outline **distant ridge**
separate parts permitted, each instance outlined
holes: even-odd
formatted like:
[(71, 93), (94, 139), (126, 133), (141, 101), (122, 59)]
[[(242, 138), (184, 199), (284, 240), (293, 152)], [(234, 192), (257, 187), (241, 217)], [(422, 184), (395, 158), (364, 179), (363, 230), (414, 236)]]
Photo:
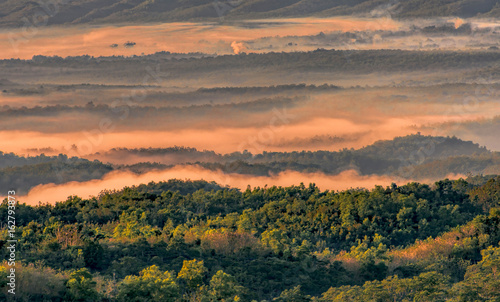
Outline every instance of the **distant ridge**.
[(406, 157), (415, 156), (420, 153), (428, 159), (440, 159), (452, 156), (466, 156), (484, 154), (488, 154), (489, 152), (486, 147), (482, 147), (471, 141), (465, 141), (455, 137), (427, 136), (417, 134), (401, 137), (397, 137), (391, 140), (384, 140), (378, 141), (373, 144), (358, 150), (362, 153), (382, 157), (386, 156), (399, 157)]
[[(73, 157), (69, 158), (65, 155), (24, 157), (9, 153), (0, 152), (0, 189), (6, 190), (13, 186), (18, 190), (25, 193), (31, 188), (40, 184), (99, 179), (113, 170), (126, 170), (139, 174), (155, 170), (168, 169), (175, 165), (197, 165), (210, 170), (219, 170), (225, 173), (233, 173), (258, 176), (268, 176), (285, 171), (294, 171), (306, 173), (319, 172), (330, 175), (335, 175), (347, 170), (355, 170), (361, 175), (386, 175), (411, 179), (439, 179), (451, 174), (472, 175), (500, 174), (500, 153), (490, 151), (470, 141), (464, 141), (454, 137), (437, 137), (414, 134), (389, 140), (379, 141), (358, 150), (348, 149), (337, 151), (264, 152), (260, 154), (242, 153), (219, 154), (212, 151), (182, 147), (133, 149), (117, 148), (90, 156), (91, 160)], [(108, 159), (122, 159), (124, 163), (107, 164)]]
[(218, 0), (173, 0), (169, 1), (153, 0), (92, 0), (52, 1), (56, 3), (70, 2), (66, 4), (60, 4), (55, 10), (53, 6), (43, 9), (36, 1), (20, 0), (5, 0), (0, 2), (0, 27), (16, 27), (25, 25), (22, 17), (30, 18), (38, 13), (46, 11), (49, 16), (48, 24), (112, 23), (135, 22), (139, 23), (152, 22), (195, 21), (208, 21), (252, 19), (316, 16), (320, 17), (343, 16), (387, 17), (400, 18), (422, 18), (447, 16), (466, 17), (500, 17), (500, 0), (408, 0), (404, 1), (358, 0), (284, 0), (275, 1), (255, 0), (236, 1)]

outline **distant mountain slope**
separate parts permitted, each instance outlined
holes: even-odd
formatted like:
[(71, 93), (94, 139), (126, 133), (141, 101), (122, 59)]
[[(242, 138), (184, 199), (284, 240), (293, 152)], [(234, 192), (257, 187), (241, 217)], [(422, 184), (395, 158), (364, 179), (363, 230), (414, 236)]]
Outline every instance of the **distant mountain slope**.
[(42, 14), (49, 15), (48, 24), (83, 23), (149, 22), (170, 21), (217, 20), (221, 17), (238, 20), (243, 19), (318, 16), (324, 17), (344, 15), (391, 16), (396, 18), (417, 17), (454, 16), (465, 17), (482, 16), (493, 17), (500, 16), (500, 0), (406, 0), (402, 1), (362, 0), (273, 0), (163, 0), (103, 0), (43, 1), (39, 3), (60, 3), (56, 5), (48, 5), (44, 8), (36, 2), (27, 0), (1, 0), (0, 5), (0, 26), (5, 27), (26, 25), (23, 16), (31, 20), (33, 16)]
[(202, 151), (192, 148), (177, 147), (165, 148), (144, 148), (138, 149), (116, 148), (112, 149), (105, 153), (95, 155), (95, 158), (114, 158), (118, 159), (123, 158), (129, 161), (134, 155), (137, 159), (154, 157), (162, 163), (162, 157), (170, 162), (163, 162), (164, 164), (173, 164), (191, 161), (204, 161), (227, 162), (238, 160), (247, 160), (251, 158), (254, 163), (265, 163), (273, 161), (284, 161), (295, 160), (296, 162), (305, 161), (311, 161), (311, 163), (325, 156), (330, 156), (342, 153), (347, 153), (354, 154), (359, 157), (367, 157), (388, 160), (399, 160), (416, 156), (424, 158), (426, 161), (458, 156), (489, 155), (490, 151), (470, 141), (464, 141), (455, 137), (426, 136), (418, 134), (401, 137), (397, 137), (392, 140), (384, 140), (378, 141), (373, 144), (357, 150), (328, 151), (265, 152), (262, 154), (238, 153), (238, 152), (224, 155), (206, 150)]
[(359, 150), (360, 153), (373, 156), (384, 157), (405, 158), (419, 156), (428, 159), (440, 159), (452, 156), (459, 156), (490, 153), (487, 149), (476, 144), (470, 141), (464, 141), (455, 137), (438, 137), (426, 136), (417, 134), (401, 137), (397, 137), (391, 140), (378, 141), (371, 145)]
[(321, 172), (327, 174), (334, 175), (347, 170), (355, 170), (364, 175), (378, 174), (396, 176), (405, 178), (418, 179), (443, 178), (450, 174), (495, 174), (500, 173), (500, 154), (492, 152), (470, 141), (464, 141), (454, 137), (434, 137), (417, 134), (403, 137), (397, 137), (392, 140), (379, 141), (371, 145), (357, 150), (325, 151), (266, 152), (260, 154), (243, 153), (219, 154), (209, 151), (200, 151), (190, 148), (113, 149), (103, 154), (97, 154), (91, 157), (106, 161), (110, 159), (119, 160), (131, 164), (125, 168), (140, 173), (153, 169), (164, 169), (177, 164), (189, 164), (196, 163), (207, 169), (224, 171), (226, 173), (233, 173), (264, 176), (289, 170), (303, 172)]
[(69, 158), (65, 155), (61, 154), (57, 156), (47, 156), (43, 154), (36, 156), (29, 156), (25, 157), (17, 155), (13, 153), (5, 153), (0, 150), (0, 169), (17, 167), (29, 165), (33, 165), (51, 162), (56, 162), (60, 163), (69, 162), (88, 162), (88, 160), (75, 157)]
[(75, 157), (69, 158), (63, 154), (56, 157), (39, 156), (35, 157), (19, 157), (12, 154), (5, 154), (0, 152), (0, 190), (5, 191), (10, 190), (14, 190), (19, 194), (26, 194), (32, 188), (40, 184), (56, 183), (57, 184), (73, 181), (85, 181), (102, 178), (105, 174), (113, 170), (112, 166), (104, 164), (98, 161), (91, 161)]
[[(225, 154), (219, 154), (212, 151), (199, 151), (193, 148), (174, 147), (170, 148), (148, 148), (136, 149), (116, 148), (104, 153), (97, 153), (92, 156), (93, 161), (62, 155), (55, 157), (39, 156), (26, 158), (0, 152), (0, 190), (14, 189), (22, 193), (27, 193), (29, 189), (39, 184), (60, 183), (97, 179), (114, 170), (127, 170), (139, 174), (155, 170), (167, 169), (175, 165), (189, 165), (196, 164), (207, 169), (240, 174), (266, 176), (285, 171), (312, 172), (320, 172), (331, 175), (335, 175), (347, 170), (355, 170), (362, 175), (388, 175), (395, 178), (420, 179), (436, 179), (445, 177), (450, 174), (500, 174), (500, 153), (492, 152), (470, 141), (464, 141), (454, 137), (436, 137), (417, 134), (384, 141), (379, 141), (369, 146), (356, 150), (326, 151), (267, 152), (254, 155), (249, 152)], [(103, 164), (111, 159), (128, 164)]]

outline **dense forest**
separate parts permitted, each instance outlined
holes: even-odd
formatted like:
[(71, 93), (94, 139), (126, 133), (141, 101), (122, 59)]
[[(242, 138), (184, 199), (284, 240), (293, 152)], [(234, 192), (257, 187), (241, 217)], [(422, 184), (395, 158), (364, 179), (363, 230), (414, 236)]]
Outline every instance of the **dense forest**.
[[(65, 68), (87, 68), (81, 72), (97, 72), (112, 69), (117, 72), (107, 76), (135, 76), (130, 74), (131, 70), (137, 71), (138, 64), (160, 64), (160, 70), (167, 70), (171, 72), (165, 78), (197, 72), (206, 73), (217, 71), (245, 69), (246, 72), (257, 70), (286, 71), (292, 68), (298, 72), (316, 71), (335, 72), (353, 72), (360, 74), (382, 70), (389, 72), (427, 70), (435, 70), (466, 68), (473, 66), (477, 69), (490, 66), (498, 68), (497, 63), (500, 57), (500, 52), (495, 49), (488, 49), (480, 51), (445, 51), (441, 50), (417, 51), (383, 49), (379, 50), (347, 50), (325, 49), (318, 48), (314, 51), (278, 52), (271, 52), (262, 54), (254, 53), (243, 53), (236, 55), (223, 55), (219, 56), (207, 55), (200, 57), (177, 58), (165, 53), (158, 53), (151, 55), (125, 57), (121, 56), (111, 57), (76, 56), (63, 58), (58, 56), (33, 56), (31, 60), (10, 59), (0, 60), (0, 65), (6, 71), (10, 69), (41, 67), (48, 67), (47, 71)], [(120, 68), (115, 68), (118, 61)], [(9, 78), (7, 73), (4, 78)]]
[[(500, 177), (476, 177), (455, 180), (444, 179), (431, 185), (417, 183), (341, 191), (322, 191), (313, 184), (288, 187), (249, 188), (243, 191), (203, 181), (186, 181), (172, 180), (129, 187), (116, 191), (103, 191), (100, 195), (88, 199), (72, 196), (54, 205), (44, 204), (28, 206), (20, 199), (16, 205), (17, 271), (18, 301), (382, 301), (497, 301), (500, 297), (497, 277), (500, 260)], [(7, 258), (8, 227), (2, 224), (1, 256)], [(0, 207), (0, 221), (7, 221), (8, 203), (6, 198)], [(7, 263), (1, 267), (3, 296), (7, 288)]]

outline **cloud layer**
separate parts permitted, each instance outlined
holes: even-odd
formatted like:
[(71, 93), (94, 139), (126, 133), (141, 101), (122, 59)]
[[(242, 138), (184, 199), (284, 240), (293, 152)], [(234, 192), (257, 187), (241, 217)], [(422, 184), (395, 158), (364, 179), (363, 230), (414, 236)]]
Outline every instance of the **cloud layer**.
[(371, 188), (376, 184), (386, 186), (400, 180), (389, 177), (379, 176), (360, 176), (354, 171), (345, 171), (338, 175), (331, 176), (319, 173), (303, 173), (287, 171), (270, 177), (258, 177), (235, 174), (225, 174), (220, 172), (203, 169), (195, 166), (177, 166), (173, 168), (161, 171), (154, 171), (139, 175), (130, 172), (118, 171), (109, 173), (102, 179), (83, 182), (72, 182), (58, 185), (52, 184), (40, 185), (32, 189), (28, 195), (18, 197), (19, 201), (34, 205), (40, 203), (52, 203), (65, 200), (70, 195), (77, 195), (84, 198), (97, 195), (103, 190), (118, 190), (126, 186), (131, 186), (154, 181), (162, 181), (175, 178), (184, 179), (214, 181), (220, 184), (242, 189), (246, 189), (248, 185), (253, 187), (298, 185), (302, 182), (305, 184), (314, 183), (323, 190), (341, 190), (360, 187)]

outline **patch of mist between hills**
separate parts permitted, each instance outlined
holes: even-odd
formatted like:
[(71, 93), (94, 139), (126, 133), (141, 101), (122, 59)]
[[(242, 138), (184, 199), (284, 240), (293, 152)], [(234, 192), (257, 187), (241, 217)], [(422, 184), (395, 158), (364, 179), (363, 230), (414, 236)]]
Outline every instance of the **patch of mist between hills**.
[[(63, 131), (72, 132), (88, 129), (90, 124), (97, 126), (102, 118), (114, 119), (117, 132), (144, 130), (156, 130), (167, 129), (171, 131), (201, 128), (212, 129), (219, 127), (234, 128), (255, 128), (258, 132), (260, 127), (265, 127), (272, 117), (274, 109), (287, 108), (294, 116), (290, 124), (303, 123), (315, 118), (325, 118), (344, 119), (363, 124), (376, 124), (388, 118), (404, 118), (414, 121), (415, 126), (441, 118), (440, 122), (455, 119), (469, 120), (483, 117), (490, 118), (500, 114), (497, 104), (495, 91), (499, 91), (494, 86), (464, 85), (444, 85), (429, 87), (387, 87), (343, 89), (326, 93), (312, 93), (308, 99), (293, 100), (281, 99), (257, 100), (253, 103), (239, 103), (223, 105), (213, 105), (163, 109), (134, 107), (129, 108), (129, 114), (122, 122), (119, 117), (124, 113), (121, 108), (112, 109), (100, 104), (81, 107), (46, 107), (5, 111), (1, 122), (3, 130), (35, 130), (55, 133)], [(473, 110), (460, 111), (467, 97), (474, 96), (477, 91), (480, 91), (478, 98), (480, 102)], [(313, 131), (310, 136), (319, 135)], [(323, 135), (336, 135), (330, 132)]]
[[(361, 90), (354, 87), (341, 88), (341, 86), (323, 83), (300, 86), (298, 84), (286, 85), (258, 86), (247, 86), (202, 88), (192, 88), (188, 91), (173, 91), (151, 88), (141, 92), (144, 97), (139, 101), (133, 102), (135, 107), (149, 106), (160, 107), (188, 107), (194, 105), (235, 105), (253, 102), (263, 102), (267, 96), (269, 102), (282, 98), (293, 98), (309, 96), (313, 98), (317, 96), (330, 95), (334, 97), (343, 91), (340, 90), (355, 91), (359, 94), (367, 94), (372, 91), (367, 89), (383, 89), (383, 87), (365, 87)], [(68, 106), (85, 106), (91, 102), (95, 105), (106, 105), (110, 106), (123, 99), (122, 95), (129, 95), (132, 90), (115, 88), (111, 89), (98, 87), (91, 89), (75, 89), (71, 91), (60, 91), (52, 89), (44, 95), (21, 96), (8, 91), (0, 94), (0, 111), (25, 107), (31, 108), (37, 106), (53, 106), (57, 105)], [(438, 94), (447, 87), (443, 87), (418, 87), (424, 84), (419, 76), (412, 80), (397, 84), (397, 94), (405, 94), (404, 86), (416, 87), (424, 92), (432, 88)], [(386, 81), (395, 81), (397, 76), (385, 75)], [(393, 84), (386, 88), (396, 90)], [(333, 86), (325, 88), (324, 84)], [(453, 94), (452, 91), (442, 93)], [(474, 91), (475, 87), (469, 87), (470, 89)], [(498, 90), (496, 87), (490, 90)], [(444, 72), (443, 77), (448, 75)]]
[[(309, 83), (317, 87), (326, 84), (338, 86), (340, 82), (345, 85), (343, 89), (348, 91), (357, 90), (353, 86), (361, 84), (375, 86), (380, 90), (384, 86), (397, 86), (387, 88), (401, 91), (405, 86), (416, 87), (424, 92), (430, 89), (436, 92), (436, 96), (446, 93), (449, 99), (453, 93), (459, 95), (459, 92), (450, 91), (447, 87), (436, 87), (436, 84), (457, 81), (454, 77), (460, 77), (461, 72), (454, 71), (434, 72), (436, 73), (424, 72), (388, 73), (364, 75), (350, 75), (344, 74), (341, 78), (334, 74), (314, 73), (307, 73), (297, 76), (280, 75), (276, 73), (263, 77), (260, 72), (247, 72), (246, 85), (230, 86), (223, 86), (230, 90), (220, 87), (220, 83), (234, 84), (235, 75), (231, 73), (212, 79), (207, 78), (191, 84), (202, 86), (189, 88), (149, 88), (140, 91), (145, 97), (139, 102), (133, 102), (138, 106), (173, 107), (187, 107), (191, 105), (233, 105), (248, 102), (258, 102), (260, 98), (268, 97), (277, 98), (281, 97), (288, 98), (294, 96), (313, 96), (330, 95), (334, 96), (343, 92), (335, 89), (326, 92), (321, 89), (299, 88), (288, 89), (287, 82), (296, 83)], [(24, 97), (0, 92), (0, 106), (7, 106), (14, 108), (52, 105), (83, 106), (90, 102), (96, 105), (104, 104), (110, 105), (122, 100), (122, 95), (129, 95), (135, 90), (96, 85), (87, 85), (90, 87), (83, 89), (75, 89), (71, 91), (49, 88), (50, 94)], [(370, 88), (365, 86), (364, 90), (358, 90), (359, 95), (371, 93)], [(475, 87), (468, 87), (462, 83), (465, 89), (469, 88), (469, 93), (474, 93)], [(270, 84), (285, 86), (278, 88), (267, 88)], [(468, 82), (474, 81), (474, 77), (463, 75), (468, 78)], [(219, 87), (210, 87), (215, 80)], [(489, 81), (495, 83), (495, 78), (488, 77)], [(485, 80), (485, 76), (479, 76), (480, 82)], [(454, 90), (464, 90), (460, 87), (455, 86)], [(255, 83), (252, 79), (259, 78), (259, 82)], [(242, 90), (231, 90), (238, 86)], [(486, 89), (498, 91), (496, 87)], [(407, 92), (396, 92), (401, 95)], [(232, 77), (233, 82), (227, 78)], [(265, 84), (261, 86), (253, 84)]]
[[(73, 144), (81, 147), (76, 151), (80, 156), (119, 147), (139, 148), (144, 147), (155, 147), (186, 146), (226, 153), (248, 149), (253, 149), (252, 153), (259, 153), (263, 151), (296, 151), (298, 147), (286, 142), (293, 138), (300, 141), (300, 147), (305, 150), (351, 148), (360, 147), (380, 139), (387, 139), (420, 131), (429, 135), (442, 128), (441, 134), (453, 134), (439, 125), (448, 122), (466, 122), (500, 115), (500, 110), (494, 96), (479, 97), (480, 102), (474, 107), (464, 107), (465, 98), (475, 87), (461, 87), (447, 86), (434, 88), (430, 87), (426, 91), (414, 88), (401, 89), (389, 88), (341, 90), (333, 94), (319, 94), (295, 107), (287, 108), (270, 106), (267, 110), (250, 114), (245, 110), (220, 110), (193, 112), (187, 110), (180, 116), (161, 114), (157, 116), (145, 113), (137, 116), (132, 114), (122, 121), (113, 116), (104, 116), (111, 119), (114, 130), (108, 133), (99, 132), (97, 128), (103, 116), (87, 112), (73, 113), (51, 116), (36, 116), (3, 118), (0, 124), (4, 130), (0, 135), (3, 139), (3, 151), (11, 151), (24, 154), (26, 149), (52, 147), (66, 153), (72, 151), (67, 147)], [(316, 136), (350, 138), (327, 147), (314, 144), (307, 146), (305, 142)], [(276, 113), (273, 109), (280, 111), (284, 109), (293, 117), (284, 123), (280, 120), (276, 126), (277, 131), (271, 131), (270, 123)], [(354, 104), (351, 99), (357, 100)]]
[[(72, 91), (59, 91), (55, 89), (48, 92), (44, 95), (31, 95), (27, 96), (21, 95), (4, 88), (5, 92), (0, 93), (0, 106), (8, 106), (12, 108), (28, 107), (57, 105), (76, 106), (83, 106), (91, 102), (95, 104), (105, 104), (112, 105), (115, 101), (123, 99), (123, 95), (128, 95), (135, 89), (131, 88), (111, 88), (95, 86), (93, 89), (79, 89), (77, 88)], [(147, 105), (160, 107), (171, 106), (184, 106), (194, 104), (201, 104), (208, 103), (207, 100), (197, 96), (190, 87), (189, 92), (177, 92), (171, 90), (186, 90), (186, 88), (163, 88), (161, 89), (149, 88), (142, 90), (146, 96), (144, 100), (139, 105)], [(215, 99), (218, 103), (228, 103), (236, 101), (242, 102), (251, 100), (251, 97), (228, 98), (222, 101)], [(194, 99), (188, 99), (189, 95), (194, 96)]]
[[(5, 110), (12, 108), (31, 107), (40, 106), (51, 105), (50, 101), (46, 98), (42, 98), (39, 96), (12, 96), (5, 93), (0, 93), (0, 111)], [(57, 100), (55, 104), (59, 103)]]
[[(369, 18), (363, 19), (362, 18), (309, 18), (276, 20), (272, 25), (266, 26), (267, 20), (259, 27), (249, 27), (225, 24), (221, 25), (202, 23), (173, 23), (123, 26), (96, 26), (91, 28), (74, 26), (60, 27), (56, 26), (40, 28), (35, 36), (16, 44), (18, 52), (8, 38), (9, 32), (0, 31), (0, 46), (3, 50), (1, 58), (18, 58), (30, 59), (33, 55), (62, 56), (74, 56), (87, 54), (91, 56), (135, 55), (148, 54), (163, 51), (169, 51), (175, 53), (186, 53), (203, 51), (208, 54), (237, 54), (243, 52), (263, 53), (273, 51), (307, 51), (319, 48), (354, 49), (383, 49), (387, 48), (408, 49), (466, 49), (481, 48), (498, 45), (498, 20), (489, 23), (474, 19), (446, 19), (440, 18), (428, 20), (396, 21), (384, 18), (380, 19)], [(121, 47), (125, 41), (134, 41), (134, 47)], [(21, 31), (12, 30), (13, 37), (23, 37)], [(119, 47), (109, 47), (114, 43)], [(350, 33), (351, 37), (343, 33)]]
[[(398, 29), (401, 25), (396, 21), (388, 19), (361, 18), (299, 18), (295, 19), (276, 19), (272, 26), (263, 27), (246, 27), (205, 23), (172, 23), (120, 26), (96, 26), (92, 27), (64, 26), (55, 26), (39, 28), (36, 35), (30, 39), (19, 40), (24, 37), (22, 30), (0, 31), (0, 47), (2, 51), (0, 58), (19, 58), (28, 59), (35, 55), (45, 55), (49, 56), (58, 55), (63, 57), (87, 54), (91, 56), (134, 55), (149, 54), (161, 51), (167, 51), (181, 53), (196, 52), (202, 50), (209, 54), (232, 54), (239, 51), (233, 47), (235, 41), (256, 39), (265, 36), (284, 36), (292, 34), (303, 35), (316, 34), (327, 29), (344, 31), (363, 30), (367, 28), (375, 28), (383, 30)], [(132, 41), (137, 44), (132, 47), (110, 47), (111, 44), (121, 45), (127, 41)], [(269, 22), (269, 20), (260, 21), (256, 20), (251, 22)]]
[[(131, 172), (117, 171), (110, 172), (101, 179), (84, 182), (71, 182), (57, 185), (53, 184), (40, 185), (34, 188), (25, 196), (18, 196), (19, 202), (35, 205), (39, 202), (52, 204), (58, 201), (63, 201), (70, 195), (77, 195), (84, 198), (97, 195), (104, 190), (119, 190), (126, 186), (131, 186), (154, 181), (164, 181), (170, 179), (184, 179), (214, 181), (222, 185), (226, 185), (244, 190), (249, 185), (253, 187), (257, 186), (261, 187), (268, 186), (285, 186), (314, 183), (322, 190), (343, 190), (353, 188), (372, 188), (376, 185), (389, 186), (393, 181), (401, 185), (412, 181), (389, 176), (362, 176), (353, 170), (345, 171), (337, 175), (327, 175), (320, 173), (303, 173), (288, 171), (266, 177), (259, 177), (235, 174), (225, 174), (219, 171), (213, 171), (194, 166), (177, 166), (170, 169), (159, 171), (153, 171), (139, 175)], [(450, 178), (463, 177), (458, 175), (449, 175)], [(428, 180), (429, 183), (436, 180)]]
[(370, 130), (369, 134), (355, 141), (351, 141), (335, 146), (335, 149), (346, 147), (360, 147), (381, 139), (390, 139), (394, 137), (416, 132), (406, 122), (398, 120), (391, 120), (375, 128), (371, 125), (358, 125), (346, 120), (324, 119), (317, 119), (307, 122), (288, 125), (273, 133), (269, 128), (226, 128), (204, 129), (188, 129), (169, 131), (135, 131), (102, 133), (96, 132), (43, 133), (28, 131), (0, 131), (0, 139), (2, 139), (2, 151), (7, 152), (14, 152), (20, 154), (26, 154), (26, 150), (31, 149), (35, 146), (39, 148), (50, 147), (68, 155), (83, 156), (99, 152), (103, 152), (116, 147), (137, 148), (183, 146), (193, 147), (202, 150), (213, 150), (219, 153), (227, 153), (246, 150), (256, 154), (265, 151), (296, 151), (294, 147), (276, 147), (271, 145), (280, 139), (290, 137), (309, 137), (313, 135), (329, 135), (346, 136)]
[(0, 127), (4, 130), (14, 131), (19, 130), (35, 130), (46, 133), (89, 131), (93, 128), (98, 128), (103, 122), (117, 132), (132, 131), (148, 131), (152, 132), (166, 130), (173, 132), (194, 129), (241, 128), (257, 128), (266, 127), (276, 114), (284, 110), (297, 110), (300, 98), (290, 99), (279, 98), (259, 100), (252, 102), (221, 105), (200, 105), (177, 108), (173, 107), (158, 108), (154, 107), (129, 107), (121, 106), (112, 108), (105, 105), (90, 105), (83, 107), (67, 107), (57, 106), (0, 110)]
[[(160, 163), (166, 165), (173, 165), (198, 162), (214, 162), (223, 163), (228, 161), (221, 154), (188, 149), (148, 149), (116, 149), (85, 156), (83, 157), (90, 160), (98, 160), (105, 163), (130, 165), (138, 163), (150, 162)], [(317, 135), (312, 137), (300, 138), (296, 137), (292, 139), (286, 138), (282, 138), (271, 144), (262, 144), (266, 149), (303, 150), (319, 150), (323, 149), (334, 150), (341, 149), (351, 142), (355, 142), (369, 133), (361, 133), (343, 136)], [(51, 154), (57, 151), (52, 149), (44, 149)], [(33, 148), (32, 152), (38, 151)]]
[[(229, 114), (232, 111), (244, 111), (248, 113), (256, 113), (268, 111), (274, 108), (286, 106), (292, 108), (307, 101), (309, 99), (304, 95), (288, 93), (278, 94), (271, 94), (267, 97), (256, 94), (255, 96), (249, 95), (242, 97), (236, 95), (232, 98), (227, 98), (222, 95), (222, 100), (217, 98), (217, 96), (194, 103), (190, 100), (186, 100), (182, 103), (174, 96), (170, 100), (168, 94), (163, 96), (164, 99), (159, 104), (160, 96), (156, 96), (152, 101), (148, 95), (144, 95), (144, 100), (124, 99), (114, 99), (110, 100), (102, 98), (97, 94), (93, 97), (89, 97), (88, 102), (80, 105), (68, 104), (45, 105), (41, 106), (38, 104), (27, 107), (18, 103), (17, 106), (3, 105), (0, 109), (0, 115), (6, 116), (10, 115), (15, 116), (38, 116), (64, 114), (73, 112), (82, 114), (86, 113), (97, 114), (108, 116), (112, 116), (123, 111), (121, 108), (127, 104), (132, 115), (140, 116), (146, 113), (152, 114), (153, 118), (155, 113), (160, 115), (172, 113), (179, 114), (205, 115), (212, 112), (225, 111)], [(156, 106), (151, 103), (157, 103)]]
[[(26, 131), (0, 131), (0, 138), (3, 142), (2, 146), (3, 152), (14, 152), (20, 154), (26, 154), (26, 150), (31, 149), (35, 146), (42, 148), (50, 147), (71, 156), (84, 156), (98, 152), (104, 152), (116, 147), (137, 148), (161, 148), (175, 146), (184, 146), (196, 148), (200, 150), (212, 150), (219, 153), (228, 153), (246, 150), (255, 154), (265, 151), (297, 151), (297, 146), (281, 146), (279, 142), (292, 138), (306, 139), (316, 136), (332, 136), (356, 138), (347, 141), (343, 141), (328, 148), (324, 147), (319, 148), (333, 151), (344, 148), (360, 148), (381, 139), (390, 139), (418, 132), (415, 121), (402, 118), (387, 118), (364, 123), (356, 123), (343, 119), (330, 119), (321, 118), (310, 121), (286, 125), (278, 131), (270, 133), (269, 128), (226, 128), (204, 129), (188, 129), (168, 131), (136, 131), (103, 133), (93, 132), (45, 133)], [(430, 119), (422, 116), (422, 121), (427, 123), (439, 121), (441, 117), (437, 116)], [(303, 145), (300, 149), (313, 151), (318, 149), (316, 145), (309, 146)], [(423, 134), (434, 133), (434, 129), (429, 129), (425, 131), (421, 130)]]
[(16, 87), (0, 86), (0, 106), (7, 105), (13, 107), (30, 106), (33, 104), (44, 106), (53, 105), (74, 105), (72, 106), (84, 105), (91, 101), (95, 103), (101, 102), (110, 104), (115, 100), (120, 98), (124, 95), (130, 94), (131, 90), (140, 90), (145, 92), (149, 96), (160, 89), (157, 87), (130, 86), (118, 85), (93, 85), (89, 84), (61, 85), (46, 84), (32, 85), (27, 83), (21, 88)]
[[(424, 103), (429, 106), (438, 106), (463, 101), (464, 94), (472, 95), (486, 91), (486, 97), (482, 96), (482, 101), (489, 102), (498, 95), (498, 87), (494, 85), (482, 85), (450, 84), (427, 86), (418, 86), (419, 82), (408, 82), (409, 87), (400, 86), (362, 87), (355, 87), (339, 89), (323, 88), (319, 85), (315, 86), (302, 86), (258, 87), (254, 86), (237, 88), (233, 87), (197, 90), (184, 93), (166, 93), (155, 90), (145, 92), (144, 99), (136, 101), (132, 100), (130, 118), (141, 118), (145, 114), (152, 114), (148, 117), (154, 119), (156, 115), (166, 116), (170, 113), (177, 115), (184, 115), (187, 120), (189, 116), (208, 117), (211, 113), (224, 114), (217, 119), (227, 119), (226, 115), (233, 115), (241, 111), (252, 114), (283, 106), (296, 107), (326, 106), (331, 110), (337, 110), (336, 114), (349, 111), (363, 110), (366, 106), (378, 108), (388, 107), (395, 110), (399, 106), (401, 114), (406, 114), (406, 108), (413, 103)], [(0, 109), (0, 114), (16, 117), (67, 114), (74, 112), (113, 117), (123, 110), (112, 107), (121, 99), (115, 98), (122, 90), (107, 95), (107, 91), (94, 90), (83, 93), (77, 93), (72, 99), (70, 93), (64, 92), (61, 96), (51, 95), (40, 99), (15, 97), (11, 98), (0, 95), (0, 105), (7, 106)], [(46, 106), (47, 102), (61, 102), (60, 106)], [(21, 104), (27, 105), (31, 108), (20, 108)], [(320, 117), (325, 111), (318, 111)], [(421, 106), (415, 106), (416, 109), (422, 110)], [(436, 112), (434, 108), (426, 112)], [(79, 98), (85, 94), (86, 99)], [(32, 108), (36, 105), (41, 108)], [(356, 98), (356, 102), (351, 101)], [(17, 104), (13, 106), (8, 104)]]
[[(165, 113), (177, 111), (201, 112), (208, 110), (249, 110), (247, 112), (262, 111), (269, 107), (286, 105), (294, 106), (307, 100), (307, 95), (316, 93), (293, 89), (289, 91), (247, 92), (238, 93), (234, 92), (222, 92), (208, 93), (195, 91), (186, 93), (170, 93), (162, 91), (144, 91), (142, 99), (122, 98), (131, 91), (112, 92), (96, 90), (83, 93), (74, 93), (52, 94), (47, 96), (25, 99), (21, 97), (0, 97), (0, 113), (10, 109), (22, 115), (37, 115), (37, 111), (41, 112), (50, 111), (63, 113), (72, 110), (82, 112), (92, 112), (106, 115), (114, 115), (114, 107), (125, 104), (130, 104), (131, 109), (138, 113), (149, 108)], [(41, 106), (35, 110), (35, 106)]]
[(253, 40), (235, 42), (239, 51), (262, 53), (273, 51), (275, 52), (310, 51), (320, 48), (345, 50), (352, 49), (366, 50), (371, 49), (431, 50), (466, 50), (481, 49), (499, 47), (498, 38), (500, 34), (500, 23), (490, 23), (487, 28), (481, 21), (472, 19), (449, 19), (437, 18), (439, 19), (405, 21), (398, 30), (384, 30), (368, 27), (364, 30), (351, 32), (335, 31), (323, 31), (315, 35), (302, 36), (294, 34), (287, 36), (268, 36)]
[[(56, 62), (33, 73), (29, 64), (19, 62), (19, 66), (0, 68), (0, 78), (8, 78), (21, 83), (37, 83), (43, 78), (44, 83), (38, 84), (64, 84), (68, 85), (81, 83), (127, 85), (139, 85), (143, 83), (147, 72), (147, 67), (160, 68), (161, 72), (169, 75), (161, 79), (161, 89), (127, 89), (123, 91), (126, 96), (136, 92), (151, 94), (153, 100), (156, 95), (154, 91), (167, 90), (195, 90), (199, 88), (264, 86), (277, 85), (285, 85), (293, 83), (301, 83), (318, 85), (329, 84), (344, 87), (360, 86), (415, 85), (433, 85), (443, 83), (468, 82), (475, 82), (476, 78), (484, 79), (484, 75), (476, 74), (480, 67), (472, 65), (467, 68), (458, 69), (451, 66), (445, 69), (407, 70), (384, 70), (383, 68), (369, 72), (364, 71), (362, 66), (348, 70), (302, 70), (295, 72), (289, 72), (295, 63), (291, 61), (289, 68), (271, 66), (255, 68), (239, 68), (223, 62), (218, 65), (216, 69), (192, 69), (194, 63), (190, 61), (186, 63), (191, 69), (182, 68), (183, 64), (179, 63), (175, 69), (166, 63), (150, 66), (138, 61), (130, 61), (124, 62), (118, 61), (113, 65), (121, 68), (106, 69), (103, 64), (88, 65), (79, 62), (72, 70), (65, 72), (59, 71), (60, 67)], [(108, 99), (118, 92), (100, 90), (80, 92), (77, 97), (81, 98), (83, 93), (94, 94), (103, 93), (103, 98)], [(349, 55), (345, 52), (345, 60), (349, 61)], [(225, 59), (231, 61), (231, 57)]]
[(417, 19), (409, 21), (400, 21), (398, 30), (386, 30), (376, 26), (367, 26), (363, 29), (358, 31), (337, 31), (328, 29), (313, 35), (298, 35), (294, 33), (287, 36), (267, 36), (252, 40), (239, 40), (232, 43), (235, 47), (235, 53), (244, 52), (266, 53), (272, 51), (276, 52), (311, 51), (319, 48), (344, 50), (353, 49), (361, 50), (376, 49), (428, 50), (467, 50), (493, 48), (498, 47), (498, 38), (500, 34), (500, 24), (496, 19), (489, 22), (480, 19), (440, 18), (431, 18), (429, 19)]

